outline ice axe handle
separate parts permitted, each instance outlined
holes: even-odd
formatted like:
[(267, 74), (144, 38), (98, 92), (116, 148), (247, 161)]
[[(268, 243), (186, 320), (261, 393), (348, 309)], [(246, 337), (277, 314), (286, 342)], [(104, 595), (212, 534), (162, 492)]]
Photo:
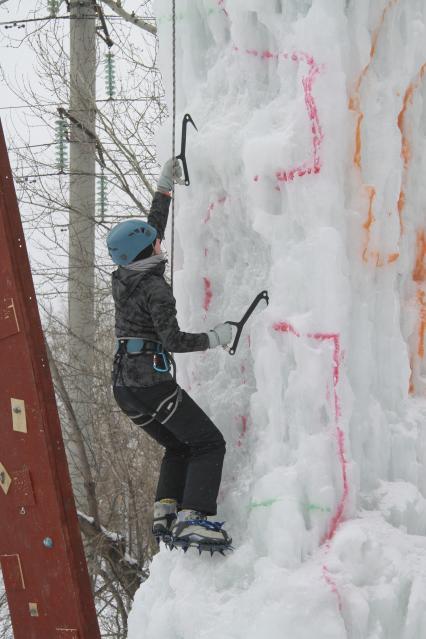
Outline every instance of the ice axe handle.
[(243, 329), (245, 324), (261, 300), (265, 300), (268, 306), (269, 302), (269, 297), (268, 292), (264, 290), (256, 296), (249, 308), (247, 310), (240, 322), (226, 321), (225, 323), (229, 324), (237, 328), (237, 332), (233, 343), (228, 352), (231, 355), (235, 355), (241, 335)]
[(198, 130), (195, 124), (190, 115), (188, 113), (184, 115), (182, 123), (181, 148), (180, 154), (176, 156), (176, 159), (181, 160), (183, 167), (185, 181), (185, 185), (189, 186), (190, 183), (188, 169), (186, 159), (186, 136), (187, 126), (190, 122), (198, 132)]

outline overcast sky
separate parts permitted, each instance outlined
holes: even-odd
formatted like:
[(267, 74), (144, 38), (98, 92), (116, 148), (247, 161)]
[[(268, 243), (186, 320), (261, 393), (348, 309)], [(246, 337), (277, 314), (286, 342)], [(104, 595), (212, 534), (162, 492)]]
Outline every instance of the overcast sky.
[[(25, 28), (13, 27), (3, 23), (16, 20), (48, 16), (47, 0), (0, 0), (0, 113), (7, 136), (12, 135), (13, 125), (21, 129), (29, 112), (27, 108), (10, 109), (5, 107), (18, 107), (23, 102), (7, 88), (7, 84), (1, 79), (5, 76), (13, 85), (22, 86), (25, 81), (31, 81), (34, 86), (38, 82), (34, 69), (34, 56), (30, 49), (25, 43), (25, 34), (43, 26), (43, 22), (25, 24)], [(126, 0), (126, 10), (140, 13), (141, 2), (137, 0)], [(33, 129), (31, 143), (39, 143), (33, 137), (41, 137), (42, 133)], [(132, 37), (136, 39), (140, 37), (140, 30), (135, 27), (132, 31)], [(67, 16), (64, 1), (58, 15)], [(111, 14), (111, 10), (107, 9), (105, 14)], [(68, 44), (64, 43), (66, 50)]]
[[(25, 203), (20, 197), (22, 190), (16, 177), (24, 175), (31, 181), (34, 170), (24, 164), (17, 168), (17, 159), (12, 147), (22, 146), (18, 133), (22, 135), (23, 141), (32, 145), (43, 145), (34, 150), (43, 174), (43, 161), (54, 162), (55, 146), (51, 146), (54, 141), (55, 105), (51, 109), (51, 124), (50, 128), (32, 116), (31, 111), (19, 97), (19, 87), (31, 84), (43, 98), (44, 102), (56, 104), (57, 98), (45, 89), (41, 89), (37, 74), (37, 63), (35, 55), (25, 41), (25, 35), (41, 28), (51, 29), (51, 21), (27, 23), (23, 29), (9, 24), (14, 21), (48, 16), (47, 0), (0, 0), (0, 113), (8, 147), (12, 169), (14, 173), (23, 224), (38, 296), (48, 296), (44, 279), (39, 280), (38, 274), (52, 265), (52, 261), (65, 269), (66, 265), (66, 254), (65, 250), (56, 254), (44, 250), (43, 230), (38, 223), (37, 210)], [(67, 241), (67, 216), (56, 210), (55, 215), (57, 230), (65, 245)], [(102, 99), (107, 97), (105, 91), (103, 64), (100, 64), (97, 82), (97, 98)], [(121, 65), (118, 46), (116, 53), (114, 48), (117, 77), (125, 83), (128, 68)], [(116, 18), (107, 20), (112, 38), (121, 31), (119, 24), (124, 27), (125, 23)], [(67, 51), (68, 47), (69, 20), (62, 20), (58, 23), (63, 29), (62, 47)], [(125, 8), (140, 15), (141, 0), (126, 0)], [(129, 34), (133, 42), (140, 46), (142, 34), (140, 29), (129, 26)], [(99, 52), (102, 57), (106, 52), (106, 46), (99, 39)], [(68, 17), (64, 2), (59, 12), (59, 16)], [(18, 87), (18, 96), (8, 89), (8, 83)], [(150, 41), (149, 37), (142, 41), (144, 50)], [(48, 188), (48, 181), (54, 178), (44, 178), (43, 184)], [(111, 10), (106, 10), (105, 15), (111, 14)], [(61, 182), (66, 186), (66, 177)], [(66, 294), (65, 288), (61, 293)]]
[[(0, 116), (5, 132), (7, 145), (10, 151), (10, 160), (14, 173), (16, 168), (16, 160), (12, 148), (21, 145), (17, 132), (23, 135), (25, 141), (35, 145), (52, 143), (54, 136), (52, 128), (48, 128), (39, 121), (35, 122), (31, 115), (31, 110), (24, 106), (24, 102), (7, 87), (8, 83), (20, 87), (30, 83), (35, 88), (40, 88), (37, 76), (35, 55), (25, 43), (25, 34), (43, 26), (43, 22), (30, 23), (21, 28), (4, 23), (31, 18), (48, 16), (47, 0), (0, 0)], [(44, 295), (45, 284), (38, 286), (37, 272), (45, 261), (49, 266), (52, 259), (58, 264), (62, 263), (60, 256), (47, 255), (39, 248), (37, 235), (40, 230), (31, 221), (33, 211), (21, 202), (20, 206), (28, 248), (36, 281), (37, 295)], [(103, 77), (103, 66), (99, 70), (97, 98), (106, 98)], [(141, 2), (136, 0), (126, 0), (126, 9), (133, 10), (138, 14)], [(68, 49), (66, 38), (69, 31), (69, 20), (61, 20), (65, 37), (62, 41), (64, 49)], [(56, 98), (46, 93), (45, 88), (40, 92), (46, 102), (55, 102)], [(140, 36), (140, 30), (133, 26), (130, 34), (135, 43)], [(64, 3), (59, 12), (60, 16), (68, 16)], [(100, 43), (101, 56), (105, 53), (106, 46)], [(55, 106), (52, 110), (52, 119), (55, 120)], [(63, 238), (66, 243), (67, 232), (63, 232)], [(20, 189), (15, 178), (19, 198)], [(50, 23), (46, 21), (45, 28), (50, 28)], [(22, 166), (23, 174), (26, 175), (26, 167)], [(111, 36), (114, 30), (113, 22), (111, 26)], [(17, 170), (15, 177), (22, 172)], [(45, 150), (52, 155), (54, 151)], [(40, 152), (40, 161), (44, 155)], [(28, 129), (28, 122), (33, 125)], [(109, 9), (106, 14), (111, 14)], [(66, 264), (65, 257), (62, 261)]]
[[(33, 73), (32, 67), (33, 63), (33, 56), (23, 41), (24, 29), (15, 27), (10, 29), (7, 25), (0, 24), (0, 67), (2, 74), (1, 78), (5, 76), (14, 83), (21, 83), (22, 79), (31, 77)], [(10, 131), (11, 118), (18, 125), (24, 114), (24, 109), (8, 109), (4, 107), (17, 106), (22, 104), (21, 100), (10, 91), (4, 81), (1, 79), (0, 104), (0, 116), (8, 135)], [(30, 5), (30, 0), (8, 0), (0, 5), (0, 23), (13, 20), (26, 18), (29, 14), (29, 10), (24, 7)]]

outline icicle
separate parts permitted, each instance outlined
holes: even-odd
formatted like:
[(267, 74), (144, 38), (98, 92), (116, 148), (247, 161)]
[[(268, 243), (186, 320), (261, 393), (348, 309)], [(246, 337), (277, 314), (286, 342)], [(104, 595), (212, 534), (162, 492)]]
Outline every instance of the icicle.
[(114, 55), (109, 51), (105, 56), (105, 75), (106, 91), (109, 99), (113, 99), (115, 92), (115, 64)]
[(68, 130), (67, 123), (63, 118), (56, 120), (56, 142), (57, 146), (56, 163), (56, 167), (60, 173), (64, 173), (67, 167), (68, 155), (68, 150), (67, 146), (68, 142), (67, 137)]

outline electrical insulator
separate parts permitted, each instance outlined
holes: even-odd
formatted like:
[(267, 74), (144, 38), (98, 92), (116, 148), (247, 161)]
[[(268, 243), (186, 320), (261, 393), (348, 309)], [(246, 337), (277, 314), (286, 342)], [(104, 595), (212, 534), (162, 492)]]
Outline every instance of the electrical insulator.
[(61, 0), (48, 0), (47, 2), (47, 6), (49, 13), (51, 17), (55, 17), (57, 14), (59, 10), (61, 4)]
[(115, 92), (115, 62), (114, 55), (109, 51), (105, 56), (105, 74), (106, 92), (109, 99), (113, 99)]
[(64, 173), (67, 167), (68, 155), (68, 142), (67, 138), (68, 130), (67, 122), (61, 118), (56, 121), (56, 167), (60, 173)]
[(97, 203), (101, 218), (101, 221), (103, 221), (108, 204), (107, 183), (107, 179), (104, 174), (104, 167), (101, 168), (101, 174), (98, 179), (98, 201)]

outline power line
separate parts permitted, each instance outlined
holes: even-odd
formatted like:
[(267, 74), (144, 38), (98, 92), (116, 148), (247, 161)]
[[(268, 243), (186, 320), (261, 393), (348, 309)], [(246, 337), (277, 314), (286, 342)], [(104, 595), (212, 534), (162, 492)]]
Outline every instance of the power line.
[[(49, 143), (32, 144), (34, 145), (29, 144), (24, 146), (16, 147), (10, 146), (8, 151), (14, 152), (20, 150), (25, 150), (34, 148), (54, 146), (58, 143), (56, 142), (47, 142)], [(103, 141), (101, 146), (107, 146), (109, 145), (116, 146), (116, 143), (112, 141)], [(144, 143), (144, 147), (155, 147), (156, 145), (152, 143)]]
[[(40, 266), (39, 268), (35, 268), (31, 271), (35, 274), (38, 274), (51, 272), (55, 273), (60, 271), (79, 270), (85, 268), (84, 266), (76, 266), (72, 267), (66, 266), (60, 266), (48, 267)], [(95, 267), (101, 269), (105, 269), (113, 267), (110, 262), (104, 264), (100, 263), (95, 263)]]
[[(147, 97), (133, 98), (118, 98), (108, 99), (110, 98), (102, 99), (97, 99), (96, 102), (98, 103), (131, 102), (146, 102), (158, 100), (162, 96), (145, 96)], [(38, 104), (28, 105), (22, 105), (0, 106), (0, 110), (25, 109), (29, 109), (45, 107), (58, 107), (58, 103), (44, 103), (39, 105)], [(73, 109), (73, 111), (80, 111), (77, 109)], [(80, 110), (83, 111), (83, 109)]]
[[(0, 26), (18, 27), (27, 23), (31, 23), (35, 22), (57, 20), (85, 20), (91, 18), (96, 18), (98, 17), (97, 13), (92, 15), (88, 14), (84, 16), (49, 16), (36, 18), (32, 18), (12, 20), (0, 22)], [(114, 14), (104, 16), (109, 19), (113, 19), (124, 20), (122, 17)], [(149, 19), (156, 19), (151, 17), (149, 18), (143, 18), (144, 20)]]
[[(102, 174), (100, 173), (90, 174), (92, 173), (76, 172), (72, 173), (70, 172), (50, 172), (52, 173), (36, 174), (21, 176), (17, 175), (19, 174), (14, 173), (14, 178), (17, 183), (21, 183), (30, 179), (37, 179), (45, 177), (53, 177), (86, 176), (90, 176), (94, 175), (95, 177), (100, 178)], [(124, 177), (136, 176), (136, 177), (141, 175), (135, 172), (124, 172)], [(158, 177), (158, 173), (152, 173), (144, 172), (144, 174), (152, 178)], [(117, 175), (111, 174), (111, 178), (115, 179), (119, 179)], [(107, 178), (110, 183), (112, 179)]]
[(29, 145), (18, 147), (9, 147), (9, 151), (14, 151), (28, 149), (32, 148), (45, 147), (56, 145), (56, 142), (50, 142), (48, 143), (43, 143), (39, 144)]

